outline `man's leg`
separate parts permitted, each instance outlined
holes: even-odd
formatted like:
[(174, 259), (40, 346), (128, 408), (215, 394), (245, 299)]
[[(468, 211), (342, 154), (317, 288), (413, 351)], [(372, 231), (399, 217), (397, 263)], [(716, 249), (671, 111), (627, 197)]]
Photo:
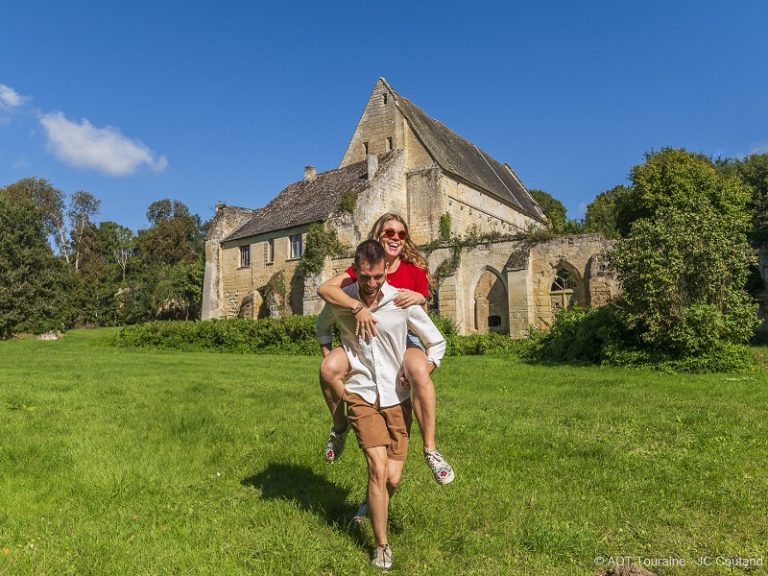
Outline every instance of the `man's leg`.
[(387, 523), (389, 498), (388, 485), (389, 463), (386, 446), (378, 446), (364, 449), (368, 467), (368, 488), (367, 495), (368, 509), (377, 546), (382, 546), (388, 544), (387, 533)]
[(344, 392), (344, 378), (349, 370), (349, 362), (344, 348), (338, 347), (331, 351), (329, 355), (323, 359), (320, 368), (320, 385), (323, 396), (333, 419), (333, 426), (338, 432), (346, 429), (347, 421), (342, 400)]

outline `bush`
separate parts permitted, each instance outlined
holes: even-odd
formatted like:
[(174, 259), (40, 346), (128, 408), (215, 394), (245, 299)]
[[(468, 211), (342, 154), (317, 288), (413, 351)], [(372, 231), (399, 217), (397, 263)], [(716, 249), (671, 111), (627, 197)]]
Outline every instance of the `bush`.
[[(630, 367), (651, 367), (662, 370), (677, 372), (716, 372), (736, 370), (747, 367), (753, 360), (746, 347), (719, 340), (717, 332), (691, 332), (690, 346), (684, 355), (672, 348), (654, 348), (642, 343), (637, 333), (627, 328), (625, 319), (620, 309), (613, 306), (606, 306), (601, 308), (587, 309), (577, 307), (559, 312), (549, 332), (532, 331), (528, 339), (521, 348), (520, 355), (531, 362), (586, 364), (595, 364)], [(691, 325), (712, 311), (703, 307), (690, 307)], [(709, 317), (706, 321), (709, 326), (712, 321)]]
[(128, 347), (169, 349), (187, 351), (207, 350), (238, 353), (319, 355), (320, 351), (316, 340), (315, 325), (316, 317), (304, 316), (287, 316), (280, 319), (267, 318), (255, 321), (240, 319), (187, 322), (182, 321), (152, 322), (124, 327), (113, 339), (112, 343), (117, 346)]
[[(123, 327), (112, 339), (112, 344), (119, 347), (189, 351), (209, 351), (242, 353), (320, 355), (320, 350), (316, 340), (315, 316), (290, 315), (279, 319), (268, 318), (256, 320), (235, 319), (202, 321), (157, 321)], [(521, 343), (506, 336), (494, 333), (458, 336), (456, 326), (451, 320), (432, 314), (432, 319), (446, 339), (446, 355), (453, 356), (493, 354), (516, 354)], [(334, 327), (334, 345), (340, 345), (338, 329)]]

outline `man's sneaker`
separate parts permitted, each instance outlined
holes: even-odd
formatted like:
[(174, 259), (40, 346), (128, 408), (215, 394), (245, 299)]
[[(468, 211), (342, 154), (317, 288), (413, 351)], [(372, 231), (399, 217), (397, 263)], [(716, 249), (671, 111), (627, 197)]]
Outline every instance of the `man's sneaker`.
[(377, 546), (372, 558), (371, 565), (374, 567), (384, 570), (391, 570), (393, 562), (392, 551), (389, 544)]
[(346, 438), (350, 428), (349, 423), (343, 432), (338, 433), (332, 428), (325, 446), (324, 452), (324, 456), (327, 461), (333, 462), (339, 459), (344, 449)]
[(437, 482), (442, 485), (448, 484), (454, 480), (455, 476), (453, 469), (446, 461), (442, 455), (436, 450), (431, 451), (425, 450), (424, 455), (427, 463), (431, 469), (434, 477)]
[(367, 500), (363, 500), (357, 511), (350, 521), (347, 527), (348, 532), (354, 528), (358, 527), (363, 523), (368, 512)]

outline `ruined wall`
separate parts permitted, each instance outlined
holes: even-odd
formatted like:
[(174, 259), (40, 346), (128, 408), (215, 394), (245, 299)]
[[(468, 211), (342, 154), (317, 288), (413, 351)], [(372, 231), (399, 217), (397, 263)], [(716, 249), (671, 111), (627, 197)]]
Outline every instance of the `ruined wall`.
[(203, 320), (207, 320), (222, 317), (223, 287), (223, 277), (221, 273), (221, 240), (248, 221), (253, 215), (256, 210), (227, 206), (219, 202), (216, 207), (216, 213), (210, 226), (205, 245), (205, 266), (202, 309), (201, 316)]
[(614, 242), (605, 240), (598, 234), (590, 234), (564, 237), (535, 244), (531, 249), (531, 281), (535, 311), (534, 324), (537, 328), (544, 329), (552, 324), (554, 316), (550, 298), (551, 287), (558, 269), (563, 268), (574, 274), (577, 286), (579, 304), (586, 306), (602, 305), (619, 294), (619, 284), (614, 272), (608, 269), (601, 255), (612, 248)]
[(385, 212), (395, 212), (403, 215), (407, 214), (407, 206), (405, 164), (405, 156), (403, 151), (396, 151), (385, 164), (381, 165), (367, 188), (358, 195), (354, 209), (352, 213), (340, 211), (331, 216), (326, 223), (326, 227), (336, 230), (338, 239), (352, 251), (362, 240), (366, 239), (371, 228), (377, 219)]
[[(459, 265), (451, 276), (440, 280), (438, 293), (440, 314), (453, 320), (463, 334), (492, 331), (507, 333), (516, 338), (525, 337), (530, 326), (545, 329), (551, 325), (554, 316), (550, 299), (550, 290), (558, 269), (564, 268), (573, 273), (579, 285), (582, 306), (601, 306), (618, 296), (620, 291), (615, 272), (608, 267), (603, 254), (613, 246), (613, 242), (605, 240), (597, 234), (560, 238), (531, 245), (522, 240), (491, 242), (463, 249)], [(429, 254), (429, 268), (434, 274), (443, 261), (451, 258), (453, 248), (446, 245)], [(487, 320), (502, 315), (499, 325), (490, 327)]]

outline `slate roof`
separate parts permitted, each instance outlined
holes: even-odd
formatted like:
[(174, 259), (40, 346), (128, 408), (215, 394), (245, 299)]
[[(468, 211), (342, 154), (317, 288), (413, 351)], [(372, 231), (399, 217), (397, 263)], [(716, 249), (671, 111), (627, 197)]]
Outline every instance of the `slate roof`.
[(524, 212), (540, 220), (546, 219), (544, 213), (508, 164), (501, 164), (491, 156), (438, 121), (430, 117), (422, 110), (406, 98), (396, 93), (383, 78), (381, 79), (392, 93), (398, 106), (418, 138), (442, 169), (486, 191), (491, 195), (518, 207)]
[[(315, 180), (308, 182), (302, 179), (287, 186), (274, 199), (261, 209), (256, 210), (252, 218), (225, 238), (223, 242), (236, 240), (272, 231), (279, 230), (326, 220), (338, 208), (342, 194), (347, 193), (356, 195), (367, 187), (369, 183), (367, 176), (367, 159), (345, 167), (317, 174)], [(389, 152), (379, 157), (379, 172), (387, 168), (389, 161), (393, 156), (393, 152)]]

